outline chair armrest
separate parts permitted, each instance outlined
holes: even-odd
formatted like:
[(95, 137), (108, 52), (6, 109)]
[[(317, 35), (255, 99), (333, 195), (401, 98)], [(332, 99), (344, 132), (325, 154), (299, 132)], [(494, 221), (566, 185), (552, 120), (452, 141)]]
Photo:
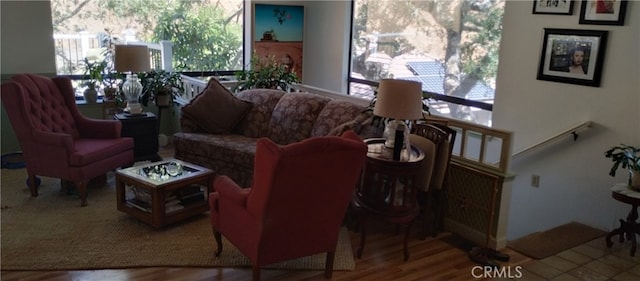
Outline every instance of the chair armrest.
[(103, 120), (95, 119), (83, 118), (77, 121), (78, 130), (82, 138), (120, 138), (122, 125), (120, 121), (116, 120)]
[(251, 188), (242, 188), (238, 185), (230, 178), (227, 176), (217, 176), (214, 181), (213, 188), (217, 192), (220, 199), (225, 198), (222, 200), (229, 200), (229, 202), (233, 202), (234, 205), (238, 205), (244, 208), (246, 207), (247, 199)]

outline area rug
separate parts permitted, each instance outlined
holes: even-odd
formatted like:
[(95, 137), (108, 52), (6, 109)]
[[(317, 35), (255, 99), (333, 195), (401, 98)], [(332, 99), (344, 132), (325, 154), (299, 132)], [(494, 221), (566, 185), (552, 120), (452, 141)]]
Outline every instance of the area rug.
[[(58, 179), (43, 178), (38, 197), (32, 198), (25, 184), (26, 169), (7, 170), (1, 169), (1, 270), (67, 270), (147, 267), (250, 267), (250, 261), (225, 239), (221, 257), (214, 257), (215, 243), (207, 213), (189, 220), (160, 229), (155, 229), (122, 212), (117, 211), (113, 173), (109, 173), (105, 182), (90, 185), (88, 189), (88, 207), (80, 207), (79, 197), (60, 192), (60, 183)], [(334, 266), (334, 270), (353, 270), (355, 266), (348, 230), (342, 229), (340, 236)], [(325, 253), (274, 264), (264, 268), (324, 270)]]
[(513, 241), (508, 242), (508, 247), (527, 256), (537, 259), (542, 259), (556, 254), (605, 235), (605, 231), (598, 229), (576, 222), (572, 222), (541, 232), (537, 232), (518, 239)]

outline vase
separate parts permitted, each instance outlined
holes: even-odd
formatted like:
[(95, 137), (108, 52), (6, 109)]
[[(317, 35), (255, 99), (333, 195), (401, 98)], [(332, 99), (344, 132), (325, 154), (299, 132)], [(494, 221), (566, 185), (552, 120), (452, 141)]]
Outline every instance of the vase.
[(98, 93), (96, 89), (94, 88), (87, 88), (83, 93), (84, 98), (87, 104), (93, 104), (97, 102)]
[(161, 107), (165, 107), (170, 105), (171, 101), (171, 95), (167, 94), (158, 94), (157, 96), (156, 94), (155, 100), (156, 106)]

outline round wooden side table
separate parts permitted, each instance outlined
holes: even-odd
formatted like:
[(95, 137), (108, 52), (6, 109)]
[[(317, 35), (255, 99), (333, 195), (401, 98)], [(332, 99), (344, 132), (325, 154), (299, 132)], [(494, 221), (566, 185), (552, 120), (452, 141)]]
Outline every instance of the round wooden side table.
[(418, 185), (418, 178), (422, 168), (421, 163), (424, 158), (423, 152), (416, 147), (412, 147), (407, 159), (396, 161), (392, 160), (390, 154), (384, 152), (384, 139), (379, 138), (365, 140), (368, 147), (367, 157), (361, 181), (352, 200), (352, 207), (359, 215), (360, 220), (361, 242), (356, 254), (360, 259), (364, 249), (366, 237), (366, 226), (367, 218), (380, 219), (391, 223), (407, 225), (404, 241), (404, 259), (407, 260), (409, 256), (408, 247), (408, 238), (412, 224), (419, 213), (419, 206), (417, 201)]
[(616, 184), (611, 187), (612, 192), (611, 197), (618, 201), (629, 204), (632, 206), (631, 210), (625, 220), (620, 219), (620, 227), (607, 234), (606, 239), (607, 247), (612, 247), (611, 237), (615, 235), (619, 235), (619, 242), (623, 243), (625, 238), (631, 242), (630, 256), (634, 256), (636, 251), (636, 234), (640, 234), (640, 224), (636, 221), (638, 218), (638, 207), (640, 204), (640, 192), (631, 189), (629, 185), (625, 184)]

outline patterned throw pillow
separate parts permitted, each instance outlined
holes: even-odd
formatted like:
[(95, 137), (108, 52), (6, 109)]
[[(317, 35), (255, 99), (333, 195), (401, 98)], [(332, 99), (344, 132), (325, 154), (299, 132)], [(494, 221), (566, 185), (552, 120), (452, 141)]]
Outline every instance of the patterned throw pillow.
[(206, 88), (182, 108), (182, 114), (189, 119), (193, 120), (197, 125), (208, 133), (217, 134), (222, 134), (229, 133), (247, 113), (251, 109), (252, 103), (238, 99), (225, 87), (215, 78), (211, 78), (208, 83)]

